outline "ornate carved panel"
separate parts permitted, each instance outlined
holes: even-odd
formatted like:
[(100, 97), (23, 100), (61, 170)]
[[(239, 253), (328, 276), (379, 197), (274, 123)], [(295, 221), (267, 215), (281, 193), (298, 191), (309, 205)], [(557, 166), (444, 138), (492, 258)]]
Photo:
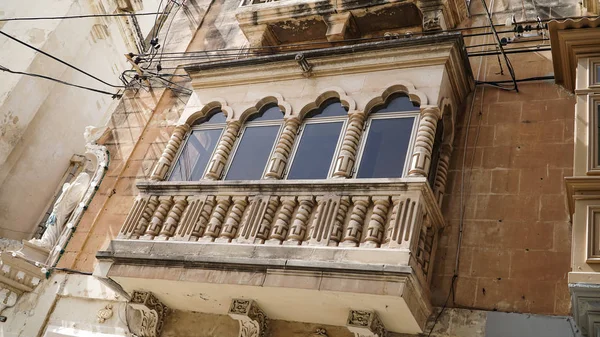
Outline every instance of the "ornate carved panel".
[(134, 291), (128, 304), (131, 309), (127, 317), (128, 326), (132, 333), (139, 337), (159, 337), (163, 327), (165, 319), (169, 312), (169, 308), (164, 304), (150, 292), (140, 291)]
[(247, 214), (242, 222), (240, 233), (237, 239), (237, 242), (242, 243), (264, 243), (269, 237), (270, 230), (275, 218), (275, 214), (279, 204), (279, 197), (275, 196), (269, 196), (260, 195), (255, 196), (248, 208)]
[(387, 337), (387, 331), (379, 317), (375, 311), (363, 310), (350, 310), (347, 321), (346, 326), (350, 331), (354, 333), (356, 337)]
[(265, 313), (260, 308), (255, 301), (244, 299), (233, 299), (229, 308), (228, 315), (239, 322), (240, 328), (238, 337), (266, 337), (268, 328), (268, 319)]

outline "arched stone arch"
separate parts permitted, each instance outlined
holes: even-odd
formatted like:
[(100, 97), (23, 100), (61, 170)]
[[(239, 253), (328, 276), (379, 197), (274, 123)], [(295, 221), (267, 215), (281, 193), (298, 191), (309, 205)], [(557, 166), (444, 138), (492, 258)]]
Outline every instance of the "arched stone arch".
[(356, 111), (356, 103), (353, 99), (346, 95), (345, 91), (341, 88), (337, 87), (330, 87), (325, 89), (317, 96), (315, 100), (307, 104), (300, 110), (299, 115), (300, 120), (304, 119), (307, 113), (319, 107), (327, 100), (332, 98), (336, 98), (340, 100), (341, 104), (347, 109), (349, 114), (350, 114)]
[(427, 96), (423, 93), (415, 89), (414, 85), (412, 83), (405, 81), (400, 81), (395, 84), (389, 87), (383, 91), (381, 95), (374, 98), (369, 101), (366, 105), (364, 109), (365, 113), (368, 113), (374, 108), (385, 103), (390, 96), (394, 94), (402, 93), (408, 96), (411, 101), (420, 105), (420, 106), (427, 105), (428, 101)]
[(275, 93), (270, 93), (264, 97), (259, 100), (255, 105), (249, 108), (242, 112), (238, 119), (242, 124), (252, 115), (256, 113), (262, 109), (265, 105), (270, 104), (276, 104), (281, 110), (284, 114), (283, 118), (290, 118), (292, 111), (291, 105), (287, 102), (284, 99), (281, 94)]
[(224, 99), (220, 98), (215, 98), (214, 100), (206, 104), (200, 109), (192, 112), (184, 113), (179, 120), (178, 125), (183, 125), (185, 124), (189, 126), (193, 125), (199, 119), (207, 117), (210, 113), (215, 111), (216, 109), (220, 109), (226, 116), (228, 122), (234, 118), (233, 108), (229, 107)]

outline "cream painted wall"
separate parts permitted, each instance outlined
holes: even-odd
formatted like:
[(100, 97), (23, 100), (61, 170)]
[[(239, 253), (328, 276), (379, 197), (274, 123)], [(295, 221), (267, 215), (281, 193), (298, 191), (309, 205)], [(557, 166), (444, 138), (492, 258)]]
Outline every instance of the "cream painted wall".
[[(54, 194), (73, 154), (80, 154), (84, 152), (83, 130), (88, 125), (102, 126), (107, 122), (116, 103), (110, 96), (70, 87), (43, 79), (5, 73), (0, 73), (0, 236), (14, 239), (29, 238), (35, 230), (39, 217), (45, 210), (46, 204)], [(130, 67), (122, 55), (132, 50), (134, 43), (127, 40), (123, 18), (24, 21), (13, 21), (0, 24), (2, 31), (60, 58), (114, 85), (121, 85), (117, 75)], [(113, 92), (117, 90), (88, 77), (22, 45), (0, 35), (0, 64), (12, 70), (43, 74), (69, 82)], [(102, 3), (96, 0), (65, 0), (53, 1), (52, 5), (42, 6), (37, 0), (5, 1), (0, 8), (0, 17), (55, 16), (107, 13), (115, 12), (115, 2)], [(158, 0), (147, 0), (143, 12), (155, 12), (158, 7)], [(93, 25), (106, 25), (107, 30), (104, 36), (93, 33)], [(148, 34), (155, 16), (147, 16), (143, 28), (144, 33)]]

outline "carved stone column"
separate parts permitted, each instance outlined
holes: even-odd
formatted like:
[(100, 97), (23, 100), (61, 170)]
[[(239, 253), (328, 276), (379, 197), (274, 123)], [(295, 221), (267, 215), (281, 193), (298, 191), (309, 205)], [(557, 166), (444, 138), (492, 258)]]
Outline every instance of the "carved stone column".
[(227, 215), (231, 201), (230, 196), (217, 196), (217, 203), (213, 211), (207, 227), (202, 238), (199, 240), (206, 242), (212, 242), (219, 235), (221, 227)]
[(410, 167), (409, 176), (427, 177), (431, 162), (432, 150), (436, 132), (437, 122), (440, 116), (440, 111), (438, 107), (434, 106), (423, 107), (421, 111), (417, 135)]
[(343, 228), (348, 210), (350, 205), (350, 198), (346, 196), (340, 198), (340, 202), (339, 206), (333, 226), (330, 237), (330, 241), (329, 246), (337, 246), (340, 242), (342, 240)]
[(260, 308), (255, 301), (244, 299), (233, 299), (229, 308), (228, 315), (239, 322), (240, 328), (238, 337), (267, 337), (268, 319), (265, 313)]
[(187, 123), (176, 127), (155, 168), (151, 176), (151, 180), (155, 181), (164, 180), (166, 174), (170, 167), (173, 163), (187, 132), (189, 131), (190, 127)]
[(185, 196), (175, 196), (174, 199), (174, 204), (169, 212), (163, 225), (159, 235), (156, 239), (163, 240), (168, 240), (174, 236), (175, 232), (180, 220), (183, 213), (188, 204)]
[(358, 246), (362, 236), (362, 232), (367, 211), (370, 204), (369, 197), (353, 197), (352, 200), (353, 204), (354, 204), (346, 232), (342, 242), (339, 246), (345, 246), (356, 247)]
[(350, 310), (346, 325), (347, 328), (357, 337), (386, 337), (388, 333), (385, 327), (375, 311), (363, 310)]
[(156, 210), (153, 215), (149, 225), (145, 232), (145, 235), (140, 239), (149, 240), (153, 240), (160, 232), (167, 215), (173, 204), (173, 197), (169, 196), (162, 196), (158, 198), (159, 204)]
[(447, 144), (443, 144), (441, 149), (439, 158), (438, 162), (437, 171), (435, 178), (434, 187), (434, 193), (439, 205), (441, 206), (443, 201), (443, 197), (446, 189), (447, 175), (448, 170), (449, 166), (450, 158), (452, 151), (452, 146)]
[(300, 123), (300, 119), (293, 117), (285, 120), (284, 128), (279, 139), (268, 165), (266, 176), (266, 179), (281, 179), (293, 147)]
[(373, 197), (373, 201), (374, 205), (372, 214), (367, 229), (366, 237), (362, 246), (367, 247), (379, 247), (383, 241), (384, 235), (384, 231), (388, 212), (390, 203), (389, 197)]
[[(169, 308), (156, 298), (152, 293), (143, 291), (134, 291), (128, 304), (129, 308), (134, 309), (127, 314), (127, 324), (131, 332), (135, 335), (141, 337), (159, 337), (162, 331), (165, 319), (169, 312)], [(132, 311), (137, 311), (139, 315), (137, 315)]]
[(131, 237), (137, 239), (144, 234), (149, 224), (156, 209), (159, 204), (159, 200), (157, 196), (153, 196), (148, 199), (148, 202), (145, 208)]
[(239, 197), (233, 197), (233, 205), (231, 209), (219, 236), (215, 241), (227, 243), (232, 241), (235, 237), (245, 209), (248, 204), (247, 197), (243, 196)]
[(297, 204), (296, 197), (282, 197), (281, 200), (282, 205), (279, 213), (270, 234), (269, 239), (266, 243), (276, 245), (280, 245), (286, 237), (288, 232), (294, 210)]
[(224, 169), (234, 145), (237, 136), (241, 125), (239, 121), (231, 121), (227, 123), (225, 131), (209, 164), (208, 169), (205, 175), (205, 178), (213, 180), (218, 180), (220, 177)]
[(363, 127), (365, 119), (365, 114), (362, 112), (355, 112), (350, 114), (349, 118), (341, 149), (335, 164), (335, 169), (333, 175), (334, 178), (350, 178), (356, 159), (356, 154), (360, 141), (361, 136), (363, 132)]
[(309, 218), (312, 212), (314, 205), (314, 198), (311, 196), (298, 196), (299, 206), (297, 211), (289, 233), (288, 238), (284, 244), (289, 245), (300, 245), (304, 239), (306, 235), (308, 224)]

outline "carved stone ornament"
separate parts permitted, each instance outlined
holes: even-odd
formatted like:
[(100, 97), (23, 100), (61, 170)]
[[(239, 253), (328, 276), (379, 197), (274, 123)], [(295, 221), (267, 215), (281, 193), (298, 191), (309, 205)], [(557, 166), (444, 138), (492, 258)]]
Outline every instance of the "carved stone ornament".
[(233, 299), (229, 308), (228, 315), (239, 322), (240, 328), (238, 337), (267, 337), (268, 319), (264, 312), (260, 309), (255, 301), (246, 299)]
[(171, 310), (150, 292), (140, 291), (134, 291), (128, 304), (129, 308), (133, 309), (128, 312), (127, 320), (130, 331), (135, 335), (139, 337), (159, 337), (161, 333), (166, 317)]
[(328, 337), (328, 335), (326, 329), (322, 328), (317, 328), (315, 332), (310, 336), (313, 337)]
[(113, 308), (111, 304), (108, 304), (103, 308), (99, 310), (97, 314), (98, 322), (100, 323), (104, 323), (105, 321), (109, 319), (113, 316), (113, 312), (112, 308)]
[(385, 327), (375, 311), (361, 310), (350, 310), (346, 325), (349, 330), (355, 334), (355, 337), (387, 337), (387, 331)]

